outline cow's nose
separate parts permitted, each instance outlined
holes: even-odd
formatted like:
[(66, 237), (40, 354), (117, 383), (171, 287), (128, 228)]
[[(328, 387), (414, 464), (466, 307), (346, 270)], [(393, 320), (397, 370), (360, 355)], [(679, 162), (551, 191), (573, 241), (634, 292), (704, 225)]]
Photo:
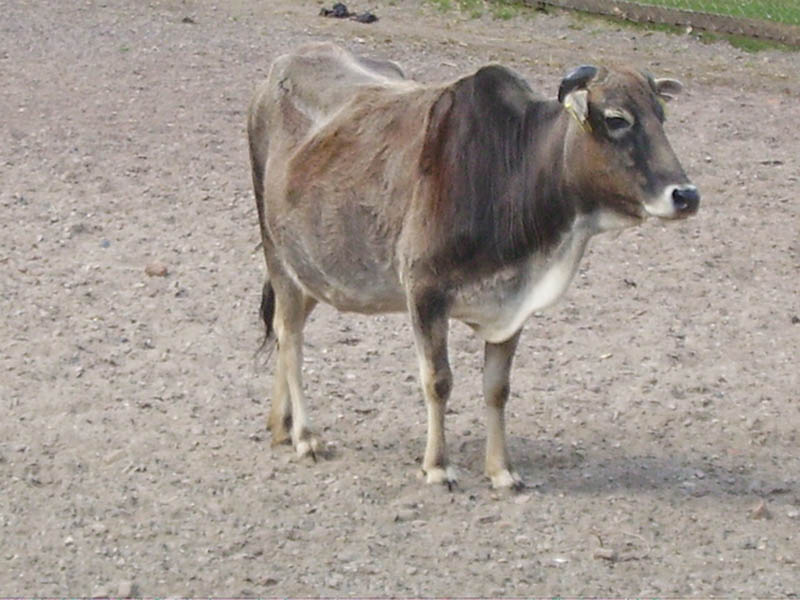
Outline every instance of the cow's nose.
[(698, 210), (700, 198), (699, 190), (693, 185), (687, 185), (674, 188), (672, 194), (673, 203), (677, 213), (683, 215), (692, 214)]

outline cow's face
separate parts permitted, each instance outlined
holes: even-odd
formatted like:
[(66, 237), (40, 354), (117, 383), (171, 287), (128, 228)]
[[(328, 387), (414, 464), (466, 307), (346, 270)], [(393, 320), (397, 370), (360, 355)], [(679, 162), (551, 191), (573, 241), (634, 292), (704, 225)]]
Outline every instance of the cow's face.
[(606, 229), (635, 223), (649, 215), (666, 219), (682, 218), (697, 212), (700, 197), (697, 188), (689, 182), (664, 133), (664, 103), (680, 91), (682, 85), (674, 80), (658, 80), (637, 72), (599, 70), (592, 67), (580, 67), (564, 79), (559, 95), (566, 111), (576, 118), (568, 134), (568, 170), (573, 174), (586, 210), (597, 215), (599, 228)]

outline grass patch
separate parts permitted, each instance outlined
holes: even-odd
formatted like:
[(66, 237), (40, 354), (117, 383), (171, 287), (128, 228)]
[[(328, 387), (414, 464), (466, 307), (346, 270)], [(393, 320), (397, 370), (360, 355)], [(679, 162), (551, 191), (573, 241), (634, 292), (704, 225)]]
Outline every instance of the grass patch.
[(758, 20), (767, 20), (792, 25), (800, 25), (800, 2), (793, 0), (714, 0), (640, 0), (643, 4), (695, 11), (734, 17), (741, 17)]
[[(690, 35), (704, 43), (726, 42), (738, 49), (750, 53), (755, 53), (768, 50), (778, 50), (788, 52), (797, 52), (797, 48), (776, 41), (760, 39), (742, 35), (696, 30)], [(579, 11), (569, 11), (573, 18), (582, 25), (575, 28), (581, 28), (592, 22), (599, 22), (612, 23), (629, 29), (646, 32), (653, 31), (682, 36), (687, 35), (685, 27), (667, 24), (651, 23), (642, 23), (601, 15), (592, 14)], [(675, 0), (674, 4), (685, 4), (687, 0)], [(652, 5), (661, 0), (647, 0)], [(698, 4), (705, 2), (707, 4), (709, 0), (698, 0)], [(662, 0), (666, 2), (671, 0)]]
[(484, 4), (484, 0), (429, 0), (427, 1), (442, 12), (447, 12), (454, 9), (457, 9), (461, 12), (466, 13), (475, 18), (479, 17), (483, 14)]
[(492, 14), (495, 19), (508, 20), (518, 15), (521, 8), (519, 4), (516, 2), (505, 0), (494, 0), (492, 3)]
[(780, 50), (786, 52), (798, 52), (796, 48), (774, 41), (760, 39), (747, 36), (731, 34), (723, 34), (703, 31), (697, 34), (697, 38), (701, 41), (707, 43), (713, 43), (721, 41), (726, 41), (732, 46), (740, 50), (750, 53), (755, 53), (768, 50)]
[(456, 10), (473, 18), (479, 18), (488, 12), (496, 19), (508, 20), (518, 15), (520, 11), (528, 8), (523, 4), (515, 0), (427, 0), (428, 3), (436, 8), (441, 12), (448, 12), (452, 10)]

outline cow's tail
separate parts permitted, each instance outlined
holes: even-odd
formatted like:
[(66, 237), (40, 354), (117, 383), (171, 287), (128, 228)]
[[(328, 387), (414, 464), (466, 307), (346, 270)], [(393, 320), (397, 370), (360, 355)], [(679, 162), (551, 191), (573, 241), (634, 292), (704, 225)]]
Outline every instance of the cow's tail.
[(264, 324), (265, 333), (259, 350), (264, 350), (268, 344), (274, 337), (273, 321), (275, 312), (275, 294), (272, 286), (268, 278), (263, 285), (261, 304), (260, 311), (261, 318)]

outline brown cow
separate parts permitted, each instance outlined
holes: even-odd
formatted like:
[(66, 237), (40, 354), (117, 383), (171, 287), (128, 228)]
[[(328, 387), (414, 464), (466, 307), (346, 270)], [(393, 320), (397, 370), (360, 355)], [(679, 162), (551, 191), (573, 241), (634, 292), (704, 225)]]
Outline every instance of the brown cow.
[(698, 191), (687, 179), (663, 132), (663, 102), (680, 91), (681, 84), (631, 71), (583, 66), (563, 78), (556, 101), (537, 96), (523, 79), (504, 67), (491, 65), (449, 84), (425, 85), (406, 79), (394, 63), (360, 58), (330, 43), (311, 45), (277, 59), (251, 103), (248, 128), (254, 186), (268, 275), (261, 306), (267, 334), (277, 334), (278, 352), (269, 424), (274, 444), (290, 439), (299, 455), (315, 456), (321, 443), (309, 426), (301, 379), (303, 326), (317, 302), (360, 313), (409, 312), (413, 328), (428, 419), (427, 444), (422, 466), (428, 482), (455, 483), (445, 447), (444, 414), (452, 383), (447, 350), (448, 318), (464, 321), (485, 341), (484, 391), (487, 408), (486, 473), (495, 487), (521, 487), (521, 480), (509, 460), (504, 429), (504, 408), (509, 392), (509, 372), (521, 328), (529, 315), (555, 302), (569, 285), (591, 235), (640, 223), (649, 215), (672, 220), (693, 214), (700, 204)]

